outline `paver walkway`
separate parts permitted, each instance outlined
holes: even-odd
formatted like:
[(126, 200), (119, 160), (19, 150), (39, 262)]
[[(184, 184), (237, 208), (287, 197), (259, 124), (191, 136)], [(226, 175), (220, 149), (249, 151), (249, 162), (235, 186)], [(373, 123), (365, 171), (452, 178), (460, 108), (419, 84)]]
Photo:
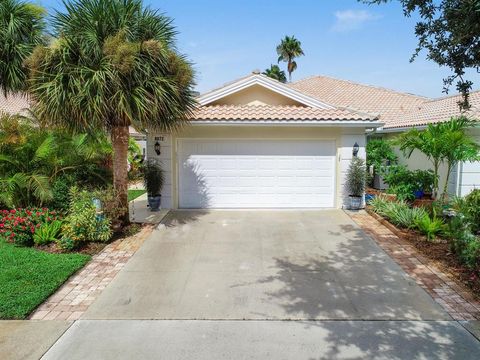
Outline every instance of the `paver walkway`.
[(29, 318), (33, 320), (75, 320), (79, 318), (95, 300), (143, 243), (146, 238), (151, 234), (153, 227), (149, 226), (145, 226), (139, 233), (127, 238), (115, 241), (105, 247), (100, 253), (96, 254), (88, 264), (59, 288), (56, 293), (51, 296), (41, 305), (37, 309)]
[(362, 212), (356, 213), (349, 213), (355, 222), (377, 242), (387, 254), (397, 262), (402, 268), (407, 273), (416, 280), (417, 284), (426, 290), (433, 298), (440, 305), (456, 320), (480, 320), (480, 303), (466, 290), (453, 281), (448, 275), (444, 273), (428, 259), (421, 255), (415, 247), (397, 236), (390, 230), (373, 217), (363, 210)]

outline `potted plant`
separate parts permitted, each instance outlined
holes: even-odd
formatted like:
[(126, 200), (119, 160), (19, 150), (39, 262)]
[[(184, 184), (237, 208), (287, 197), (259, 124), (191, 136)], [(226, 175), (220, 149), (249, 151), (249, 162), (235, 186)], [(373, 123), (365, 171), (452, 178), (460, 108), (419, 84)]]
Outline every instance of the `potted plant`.
[(145, 188), (147, 192), (148, 198), (148, 205), (151, 211), (158, 211), (160, 207), (161, 203), (161, 191), (163, 187), (164, 181), (164, 173), (162, 169), (158, 163), (154, 160), (148, 160), (143, 166), (143, 179)]
[(365, 190), (366, 180), (366, 169), (364, 160), (355, 156), (351, 161), (350, 165), (347, 172), (346, 183), (346, 189), (348, 193), (350, 201), (350, 209), (357, 210), (362, 208), (362, 198)]

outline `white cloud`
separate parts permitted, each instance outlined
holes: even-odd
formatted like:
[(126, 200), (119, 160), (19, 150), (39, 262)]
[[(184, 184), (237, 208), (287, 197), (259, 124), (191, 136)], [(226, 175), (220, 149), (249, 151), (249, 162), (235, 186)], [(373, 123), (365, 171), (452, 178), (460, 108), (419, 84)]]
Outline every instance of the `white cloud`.
[(361, 28), (363, 24), (381, 18), (381, 15), (371, 13), (365, 10), (354, 10), (350, 9), (348, 10), (338, 11), (334, 13), (336, 21), (330, 30), (337, 32), (347, 32)]

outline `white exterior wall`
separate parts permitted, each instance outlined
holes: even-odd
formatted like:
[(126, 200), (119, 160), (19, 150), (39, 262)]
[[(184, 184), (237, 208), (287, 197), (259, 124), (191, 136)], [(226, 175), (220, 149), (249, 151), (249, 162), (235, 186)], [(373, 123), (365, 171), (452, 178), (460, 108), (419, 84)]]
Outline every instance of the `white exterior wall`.
[(352, 128), (348, 129), (344, 129), (342, 132), (338, 149), (339, 165), (339, 180), (338, 185), (339, 187), (338, 191), (341, 195), (344, 208), (348, 208), (349, 202), (349, 194), (345, 191), (346, 176), (350, 163), (353, 157), (353, 147), (356, 142), (359, 146), (359, 151), (357, 156), (363, 159), (366, 159), (366, 140), (365, 129), (355, 129)]
[[(298, 128), (292, 127), (284, 128), (277, 126), (268, 127), (264, 126), (253, 127), (242, 126), (238, 127), (232, 126), (190, 126), (178, 134), (171, 135), (158, 133), (150, 133), (147, 138), (147, 158), (160, 161), (165, 172), (166, 181), (162, 193), (162, 208), (178, 208), (177, 179), (178, 175), (177, 152), (177, 140), (181, 138), (214, 138), (223, 139), (259, 139), (263, 138), (270, 139), (305, 139), (334, 140), (336, 145), (336, 168), (335, 172), (336, 194), (336, 207), (341, 208), (348, 203), (343, 202), (349, 198), (344, 190), (346, 173), (352, 157), (353, 147), (356, 141), (360, 147), (359, 156), (365, 159), (365, 147), (366, 141), (365, 128), (332, 128), (316, 127), (312, 128), (304, 127)], [(157, 138), (161, 146), (161, 155), (157, 155), (153, 149)]]
[[(458, 178), (458, 195), (463, 196), (467, 195), (469, 193), (474, 189), (480, 189), (480, 162), (467, 162), (459, 165), (460, 171)], [(480, 128), (475, 129), (471, 130), (470, 134), (476, 138), (478, 143), (480, 144)]]
[[(173, 207), (173, 196), (172, 181), (173, 177), (172, 146), (172, 136), (169, 134), (155, 133), (157, 134), (148, 134), (147, 139), (147, 158), (150, 160), (154, 160), (158, 161), (164, 171), (165, 179), (164, 187), (161, 192), (162, 199), (161, 200), (161, 208), (169, 209)], [(160, 143), (161, 151), (160, 155), (157, 155), (153, 148), (157, 140)]]

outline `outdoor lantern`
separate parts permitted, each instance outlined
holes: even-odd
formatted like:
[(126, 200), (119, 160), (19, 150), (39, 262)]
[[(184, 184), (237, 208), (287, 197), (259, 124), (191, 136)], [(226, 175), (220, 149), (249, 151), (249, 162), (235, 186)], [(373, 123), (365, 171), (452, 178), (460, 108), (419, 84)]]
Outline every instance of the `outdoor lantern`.
[(159, 142), (157, 140), (154, 145), (154, 149), (156, 154), (159, 155), (161, 154), (161, 147)]
[(357, 157), (359, 150), (359, 146), (357, 142), (356, 141), (353, 147), (353, 152), (352, 152), (354, 157)]

